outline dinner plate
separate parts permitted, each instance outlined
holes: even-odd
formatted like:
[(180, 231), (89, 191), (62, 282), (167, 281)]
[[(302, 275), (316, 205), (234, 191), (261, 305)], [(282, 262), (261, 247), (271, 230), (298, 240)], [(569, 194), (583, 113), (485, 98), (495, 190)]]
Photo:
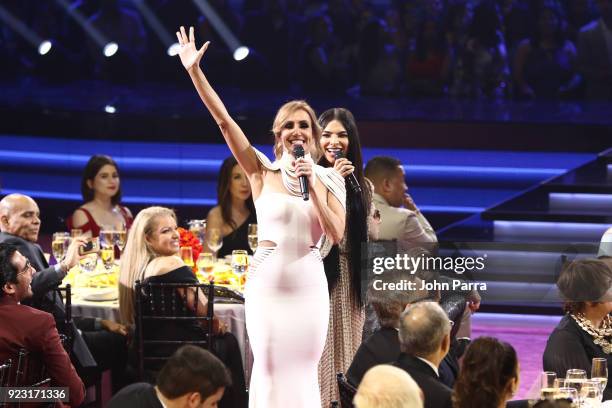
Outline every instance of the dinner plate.
[(117, 289), (113, 288), (103, 289), (95, 291), (83, 296), (83, 300), (90, 301), (112, 301), (118, 299), (118, 294)]

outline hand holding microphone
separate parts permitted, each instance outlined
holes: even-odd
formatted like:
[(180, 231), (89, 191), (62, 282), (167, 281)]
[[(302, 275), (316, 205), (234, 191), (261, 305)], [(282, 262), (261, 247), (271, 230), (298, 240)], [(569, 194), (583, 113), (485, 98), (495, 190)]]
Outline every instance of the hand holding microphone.
[(308, 180), (312, 175), (312, 163), (307, 161), (304, 157), (305, 153), (302, 145), (295, 145), (293, 149), (293, 155), (295, 158), (295, 172), (297, 177), (298, 177), (303, 200), (305, 201), (309, 200), (309, 184)]
[(361, 193), (361, 188), (354, 174), (354, 167), (351, 162), (346, 159), (342, 151), (336, 151), (335, 153), (336, 161), (334, 167), (346, 180), (350, 188), (353, 193)]

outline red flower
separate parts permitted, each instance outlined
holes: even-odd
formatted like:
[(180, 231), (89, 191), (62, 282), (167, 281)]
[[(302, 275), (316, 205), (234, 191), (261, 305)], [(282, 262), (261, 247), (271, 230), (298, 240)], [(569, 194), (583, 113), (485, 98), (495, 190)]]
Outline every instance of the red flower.
[(203, 249), (201, 244), (197, 238), (188, 230), (187, 230), (179, 226), (178, 230), (180, 238), (180, 244), (179, 244), (181, 248), (186, 247), (192, 247), (193, 265), (194, 263), (193, 269), (194, 273), (197, 272), (196, 262), (199, 256)]

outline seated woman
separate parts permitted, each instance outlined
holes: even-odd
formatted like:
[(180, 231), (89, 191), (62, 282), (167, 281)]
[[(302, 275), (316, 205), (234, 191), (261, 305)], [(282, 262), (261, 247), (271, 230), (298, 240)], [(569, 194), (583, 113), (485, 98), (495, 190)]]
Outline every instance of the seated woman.
[[(563, 270), (557, 282), (559, 290), (565, 300), (564, 309), (566, 313), (548, 339), (543, 358), (543, 370), (556, 372), (558, 377), (565, 378), (567, 369), (585, 369), (589, 377), (593, 358), (607, 358), (609, 376), (612, 375), (612, 319), (609, 314), (612, 310), (612, 297), (609, 291), (612, 286), (612, 271), (608, 265), (601, 260), (583, 259), (570, 262)], [(604, 400), (612, 398), (612, 385), (609, 377), (607, 386), (604, 392)]]
[(210, 210), (207, 217), (207, 230), (209, 231), (213, 228), (218, 228), (223, 238), (223, 245), (216, 255), (221, 258), (237, 249), (247, 250), (251, 255), (252, 253), (248, 244), (248, 225), (257, 223), (256, 214), (249, 182), (244, 172), (237, 163), (236, 159), (232, 156), (225, 159), (220, 169), (217, 190), (218, 205)]
[(121, 193), (119, 173), (117, 164), (111, 157), (103, 155), (93, 155), (86, 165), (82, 176), (81, 187), (82, 196), (85, 203), (75, 211), (67, 221), (68, 230), (80, 229), (85, 236), (98, 237), (102, 226), (110, 226), (114, 228), (122, 228), (129, 229), (133, 221), (133, 217), (129, 209), (120, 205)]
[[(119, 290), (120, 301), (119, 306), (121, 318), (125, 325), (134, 325), (134, 287), (137, 280), (161, 283), (198, 283), (191, 269), (183, 263), (182, 259), (178, 256), (180, 242), (175, 213), (171, 209), (160, 207), (149, 207), (138, 214), (131, 229), (121, 264)], [(232, 375), (233, 386), (226, 393), (222, 401), (221, 407), (246, 407), (246, 389), (241, 354), (236, 338), (230, 333), (224, 333), (224, 327), (215, 328), (213, 351), (228, 367)], [(205, 328), (185, 320), (169, 320), (162, 322), (156, 322), (155, 327), (143, 326), (143, 335), (147, 338), (169, 340), (204, 340)], [(180, 296), (176, 299), (185, 299), (179, 307), (184, 309), (189, 308), (191, 312), (204, 317), (207, 312), (207, 297), (202, 293), (198, 294), (198, 305), (193, 308), (195, 290), (191, 293), (177, 290)], [(162, 350), (156, 349), (155, 353), (170, 355), (175, 350)], [(155, 371), (155, 365), (144, 368)], [(151, 307), (146, 304), (142, 307)]]
[[(472, 342), (465, 353), (460, 372), (453, 389), (452, 399), (454, 408), (480, 408), (484, 407), (497, 408), (503, 408), (518, 388), (519, 380), (519, 366), (516, 352), (512, 346), (506, 343), (490, 337), (480, 337)], [(507, 406), (522, 406), (521, 404)]]

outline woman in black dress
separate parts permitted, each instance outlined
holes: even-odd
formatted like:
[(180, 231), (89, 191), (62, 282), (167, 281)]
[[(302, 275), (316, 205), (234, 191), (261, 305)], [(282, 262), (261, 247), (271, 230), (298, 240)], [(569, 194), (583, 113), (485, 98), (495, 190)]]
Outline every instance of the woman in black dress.
[(612, 388), (610, 380), (612, 373), (612, 319), (609, 315), (612, 311), (612, 270), (604, 261), (591, 259), (575, 260), (568, 264), (562, 272), (557, 283), (558, 288), (565, 300), (564, 307), (565, 315), (549, 337), (543, 356), (543, 370), (556, 372), (558, 377), (565, 378), (567, 369), (585, 369), (589, 378), (593, 358), (607, 358), (608, 372), (608, 379), (607, 386), (604, 390), (604, 400), (612, 399)]
[[(186, 265), (178, 255), (180, 238), (177, 229), (176, 216), (172, 210), (161, 207), (149, 207), (138, 214), (130, 231), (126, 248), (122, 257), (119, 288), (120, 302), (120, 311), (122, 322), (127, 325), (134, 325), (134, 289), (136, 281), (163, 283), (198, 283), (193, 271)], [(225, 363), (232, 375), (233, 386), (226, 391), (220, 407), (246, 407), (246, 392), (244, 374), (240, 350), (236, 338), (230, 333), (225, 332), (223, 324), (215, 322), (213, 352)], [(168, 320), (162, 322), (158, 321), (153, 325), (143, 325), (143, 336), (149, 339), (160, 340), (178, 340), (183, 341), (204, 340), (205, 329), (189, 320)], [(176, 298), (181, 300), (178, 307), (204, 317), (207, 312), (207, 297), (202, 293), (198, 293), (198, 304), (194, 306), (192, 298), (196, 293), (185, 293), (185, 289), (176, 289), (180, 294)], [(171, 354), (174, 350), (156, 348), (154, 352), (162, 357)], [(158, 367), (150, 366), (144, 368), (154, 371)], [(144, 302), (143, 309), (150, 307), (149, 302)]]
[(223, 238), (223, 245), (216, 255), (220, 258), (230, 254), (234, 250), (241, 249), (253, 254), (248, 244), (248, 225), (257, 223), (255, 210), (249, 182), (244, 172), (237, 163), (236, 159), (232, 156), (224, 160), (220, 169), (217, 190), (218, 205), (210, 210), (207, 217), (207, 228), (209, 232), (214, 228), (218, 228)]

